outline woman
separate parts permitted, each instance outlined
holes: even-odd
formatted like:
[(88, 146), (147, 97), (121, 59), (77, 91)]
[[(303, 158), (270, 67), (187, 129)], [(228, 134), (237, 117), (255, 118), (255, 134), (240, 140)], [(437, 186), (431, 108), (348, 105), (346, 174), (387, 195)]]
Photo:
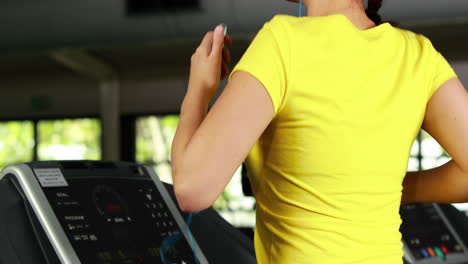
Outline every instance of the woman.
[[(208, 33), (192, 57), (192, 64), (187, 93), (181, 108), (181, 116), (172, 151), (174, 186), (180, 207), (187, 212), (199, 211), (210, 206), (220, 194), (252, 148), (256, 154), (249, 157), (252, 175), (251, 182), (257, 202), (257, 223), (255, 231), (255, 246), (258, 263), (372, 263), (387, 264), (402, 263), (402, 251), (399, 210), (401, 202), (468, 202), (468, 141), (464, 137), (468, 132), (468, 96), (463, 86), (448, 63), (426, 37), (382, 23), (377, 13), (382, 1), (369, 1), (367, 14), (362, 0), (304, 0), (309, 16), (299, 18), (279, 15), (264, 25), (234, 70), (226, 87), (209, 112), (208, 105), (219, 85), (219, 76), (226, 77), (227, 67), (220, 67), (230, 58), (223, 50), (224, 39), (222, 26)], [(411, 146), (421, 127), (431, 134), (454, 159), (434, 170), (406, 173)]]

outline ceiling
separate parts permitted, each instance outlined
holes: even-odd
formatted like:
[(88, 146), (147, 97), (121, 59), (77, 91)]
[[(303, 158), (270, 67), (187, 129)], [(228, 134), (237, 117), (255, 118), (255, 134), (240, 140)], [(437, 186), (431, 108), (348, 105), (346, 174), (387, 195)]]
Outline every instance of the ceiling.
[[(178, 11), (154, 13), (141, 16), (128, 16), (126, 9), (126, 0), (83, 0), (75, 1), (53, 0), (1, 0), (0, 5), (0, 50), (4, 52), (21, 49), (30, 48), (36, 49), (41, 48), (76, 47), (118, 45), (134, 43), (140, 43), (144, 41), (164, 41), (170, 39), (198, 38), (202, 33), (222, 22), (228, 24), (231, 35), (245, 35), (254, 34), (264, 22), (270, 19), (274, 14), (281, 13), (297, 15), (297, 4), (282, 0), (200, 0), (200, 6), (197, 10), (184, 12)], [(384, 0), (384, 5), (381, 13), (385, 19), (412, 24), (422, 24), (443, 21), (447, 22), (468, 19), (468, 1), (458, 0)]]
[[(128, 16), (126, 9), (126, 0), (83, 0), (75, 1), (53, 0), (1, 0), (0, 6), (0, 80), (4, 77), (11, 77), (45, 73), (61, 75), (73, 74), (50, 57), (50, 51), (63, 48), (82, 49), (114, 66), (121, 74), (157, 65), (169, 72), (175, 69), (186, 70), (187, 61), (203, 33), (222, 22), (227, 23), (230, 34), (237, 41), (233, 47), (234, 62), (242, 53), (251, 39), (261, 26), (275, 14), (279, 13), (297, 15), (297, 4), (281, 0), (200, 0), (200, 6), (197, 10), (162, 12), (140, 16)], [(449, 59), (468, 60), (468, 14), (468, 1), (456, 0), (385, 0), (381, 13), (385, 20), (397, 21), (413, 30), (428, 35)]]

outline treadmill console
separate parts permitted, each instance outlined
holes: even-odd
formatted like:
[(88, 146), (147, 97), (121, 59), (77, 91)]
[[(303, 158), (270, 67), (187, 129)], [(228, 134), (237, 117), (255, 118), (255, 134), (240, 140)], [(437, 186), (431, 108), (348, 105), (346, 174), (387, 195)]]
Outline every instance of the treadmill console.
[(400, 213), (402, 220), (402, 224), (400, 230), (402, 234), (406, 261), (413, 264), (448, 263), (468, 263), (468, 250), (460, 238), (452, 225), (443, 212), (438, 204), (433, 204), (428, 203), (424, 204), (409, 204), (401, 206)]
[(116, 162), (65, 161), (61, 162), (37, 162), (7, 167), (3, 172), (4, 177), (10, 177), (17, 183), (19, 188), (24, 194), (54, 249), (61, 263), (108, 264), (187, 263), (207, 263), (206, 259), (194, 240), (190, 238), (184, 221), (172, 200), (152, 168), (132, 163)]

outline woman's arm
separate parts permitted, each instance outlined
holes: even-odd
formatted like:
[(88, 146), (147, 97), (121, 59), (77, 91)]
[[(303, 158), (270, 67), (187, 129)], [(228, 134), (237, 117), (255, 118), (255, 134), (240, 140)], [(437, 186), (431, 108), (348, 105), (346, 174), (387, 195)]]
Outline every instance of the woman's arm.
[(216, 29), (214, 33), (208, 33), (193, 56), (188, 90), (181, 107), (181, 114), (179, 123), (172, 147), (172, 166), (174, 187), (177, 200), (181, 209), (187, 212), (199, 211), (211, 206), (224, 189), (258, 138), (274, 116), (274, 108), (268, 93), (261, 83), (250, 74), (243, 72), (235, 73), (226, 87), (209, 112), (207, 113), (208, 105), (218, 86), (221, 72), (223, 36), (221, 30)]
[(428, 104), (423, 125), (423, 129), (436, 139), (452, 158), (452, 160), (440, 167), (425, 171), (407, 173), (403, 183), (403, 192), (402, 203), (421, 202), (438, 202), (443, 203), (468, 202), (468, 94), (459, 79), (455, 78), (448, 81), (435, 92)]

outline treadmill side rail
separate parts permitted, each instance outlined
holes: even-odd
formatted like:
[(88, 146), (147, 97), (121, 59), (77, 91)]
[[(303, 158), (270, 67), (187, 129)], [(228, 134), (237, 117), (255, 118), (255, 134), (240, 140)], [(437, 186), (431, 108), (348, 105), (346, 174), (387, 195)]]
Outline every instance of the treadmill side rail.
[[(169, 194), (163, 185), (159, 178), (151, 167), (145, 165), (145, 168), (151, 177), (161, 195), (169, 209), (184, 235), (185, 239), (188, 241), (190, 246), (192, 246), (191, 239), (188, 233), (186, 224), (175, 205)], [(207, 264), (208, 262), (201, 250), (197, 242), (193, 239), (193, 245), (195, 248), (200, 264)]]
[(60, 260), (64, 264), (81, 264), (81, 263), (72, 246), (61, 226), (40, 185), (33, 172), (30, 167), (24, 164), (20, 164), (18, 165), (8, 166), (3, 171), (3, 176), (10, 174), (15, 176), (22, 188), (26, 197), (30, 203), (41, 225), (50, 241)]

